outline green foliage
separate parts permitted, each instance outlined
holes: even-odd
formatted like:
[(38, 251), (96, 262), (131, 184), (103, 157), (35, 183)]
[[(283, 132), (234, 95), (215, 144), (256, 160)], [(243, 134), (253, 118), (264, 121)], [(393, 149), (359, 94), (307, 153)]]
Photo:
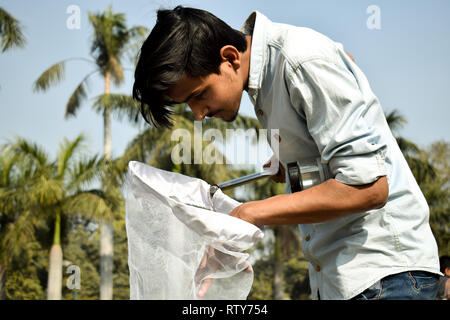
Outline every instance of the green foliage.
[[(99, 299), (99, 284), (100, 280), (99, 269), (100, 262), (99, 251), (99, 229), (93, 232), (88, 230), (87, 225), (94, 226), (80, 216), (77, 219), (71, 222), (73, 228), (69, 234), (67, 243), (64, 247), (65, 260), (79, 267), (81, 271), (81, 286), (76, 295), (77, 299), (84, 300), (95, 300)], [(125, 300), (129, 299), (129, 287), (128, 254), (127, 239), (125, 230), (124, 211), (117, 213), (113, 224), (114, 228), (114, 273), (113, 277), (114, 291), (114, 299)], [(63, 299), (71, 300), (75, 298), (75, 291), (68, 289), (65, 285), (69, 274), (64, 274), (63, 289)]]
[(293, 300), (311, 300), (311, 292), (309, 283), (308, 268), (308, 262), (303, 258), (298, 255), (292, 257), (284, 263), (285, 293)]
[(22, 247), (21, 255), (14, 257), (11, 261), (5, 275), (5, 298), (12, 300), (38, 300), (45, 299), (45, 291), (47, 278), (46, 276), (46, 272), (48, 265), (48, 251), (43, 248), (39, 242), (35, 241), (30, 241)]
[(59, 83), (65, 76), (65, 61), (56, 63), (43, 72), (33, 85), (33, 89), (35, 92), (44, 91), (48, 90), (51, 86)]
[(120, 65), (120, 61), (126, 49), (130, 36), (130, 32), (127, 28), (125, 20), (125, 15), (121, 13), (117, 14), (113, 14), (111, 6), (107, 6), (109, 7), (103, 12), (95, 14), (89, 12), (89, 19), (94, 30), (94, 38), (91, 47), (91, 53), (104, 76), (107, 72), (111, 73), (116, 84), (120, 84), (124, 79), (122, 66)]
[(0, 8), (0, 47), (3, 53), (10, 48), (17, 47), (22, 47), (25, 45), (26, 41), (25, 37), (22, 31), (22, 27), (19, 21), (1, 7)]
[(128, 253), (128, 246), (126, 232), (125, 227), (124, 212), (121, 212), (120, 217), (117, 217), (114, 222), (114, 274), (113, 278), (114, 290), (114, 299), (126, 300), (130, 298), (129, 285)]
[(272, 259), (266, 259), (258, 259), (253, 267), (254, 271), (254, 281), (250, 292), (248, 298), (250, 300), (271, 300), (273, 297), (273, 279), (274, 275), (273, 273), (274, 267), (274, 263)]
[[(67, 244), (63, 247), (64, 253), (64, 260), (69, 262), (62, 268), (67, 270), (67, 265), (75, 265), (79, 267), (81, 272), (80, 283), (80, 288), (77, 292), (77, 299), (84, 300), (99, 300), (99, 287), (100, 279), (98, 271), (99, 267), (99, 247), (98, 232), (93, 233), (86, 230), (87, 221), (83, 219), (79, 218), (78, 221), (73, 221), (73, 229), (69, 234)], [(64, 271), (63, 288), (63, 299), (68, 300), (74, 300), (74, 290), (69, 290), (66, 285), (68, 276), (71, 276)]]
[(450, 255), (450, 209), (449, 205), (450, 193), (450, 143), (443, 141), (439, 141), (429, 146), (421, 155), (424, 161), (427, 161), (433, 169), (435, 173), (435, 177), (428, 177), (421, 182), (420, 186), (426, 198), (430, 208), (430, 224), (437, 241), (439, 250), (439, 255)]
[[(310, 300), (311, 296), (308, 273), (308, 262), (301, 256), (301, 251), (296, 251), (298, 252), (287, 259), (283, 259), (283, 279), (284, 295), (285, 299), (294, 300)], [(274, 299), (274, 291), (273, 284), (275, 265), (275, 260), (273, 254), (261, 258), (256, 261), (253, 267), (254, 271), (254, 281), (248, 297), (249, 300), (270, 300)]]

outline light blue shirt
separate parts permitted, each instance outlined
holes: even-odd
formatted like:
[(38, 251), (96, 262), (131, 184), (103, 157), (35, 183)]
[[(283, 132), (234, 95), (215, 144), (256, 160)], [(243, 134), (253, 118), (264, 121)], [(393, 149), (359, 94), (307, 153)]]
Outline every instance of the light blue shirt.
[(333, 178), (345, 184), (358, 185), (370, 183), (385, 175), (389, 185), (389, 194), (387, 203), (383, 208), (354, 214), (328, 222), (299, 225), (303, 239), (303, 252), (309, 263), (309, 273), (313, 299), (317, 299), (319, 290), (321, 299), (350, 299), (385, 276), (410, 270), (422, 270), (440, 274), (437, 245), (429, 224), (429, 208), (389, 128), (379, 101), (372, 91), (364, 74), (345, 52), (342, 45), (311, 29), (272, 22), (259, 12), (252, 12), (242, 28), (243, 33), (252, 35), (248, 92), (259, 121), (265, 129), (278, 129), (280, 138), (278, 157), (283, 165), (304, 158), (319, 157), (322, 163), (328, 165)]

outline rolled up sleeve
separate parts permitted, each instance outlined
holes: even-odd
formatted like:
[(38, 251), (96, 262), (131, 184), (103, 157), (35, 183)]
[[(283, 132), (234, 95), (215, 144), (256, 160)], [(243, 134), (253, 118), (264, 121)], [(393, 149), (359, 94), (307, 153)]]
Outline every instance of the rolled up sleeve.
[(356, 80), (351, 71), (332, 62), (318, 58), (304, 62), (294, 69), (287, 65), (286, 78), (291, 103), (307, 122), (307, 127), (321, 154), (321, 161), (329, 165), (330, 171), (333, 177), (340, 182), (351, 185), (358, 185), (370, 183), (387, 174), (385, 162), (386, 144), (380, 132), (371, 124), (370, 109), (374, 102), (365, 100)]

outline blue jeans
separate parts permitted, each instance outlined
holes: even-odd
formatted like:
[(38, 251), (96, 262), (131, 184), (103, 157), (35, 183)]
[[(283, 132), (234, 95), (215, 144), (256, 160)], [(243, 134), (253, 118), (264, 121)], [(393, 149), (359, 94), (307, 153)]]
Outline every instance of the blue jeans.
[(439, 275), (423, 271), (409, 271), (396, 274), (390, 275), (378, 281), (373, 285), (353, 298), (351, 300), (432, 300), (436, 299), (439, 281)]

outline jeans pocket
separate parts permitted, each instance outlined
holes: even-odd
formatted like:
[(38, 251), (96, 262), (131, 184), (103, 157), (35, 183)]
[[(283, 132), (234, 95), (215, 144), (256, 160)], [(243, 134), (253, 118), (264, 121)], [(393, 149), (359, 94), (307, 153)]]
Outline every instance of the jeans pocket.
[(437, 287), (439, 280), (439, 275), (428, 272), (422, 271), (409, 271), (408, 274), (412, 282), (412, 285), (415, 290), (419, 291), (422, 289), (436, 286)]

